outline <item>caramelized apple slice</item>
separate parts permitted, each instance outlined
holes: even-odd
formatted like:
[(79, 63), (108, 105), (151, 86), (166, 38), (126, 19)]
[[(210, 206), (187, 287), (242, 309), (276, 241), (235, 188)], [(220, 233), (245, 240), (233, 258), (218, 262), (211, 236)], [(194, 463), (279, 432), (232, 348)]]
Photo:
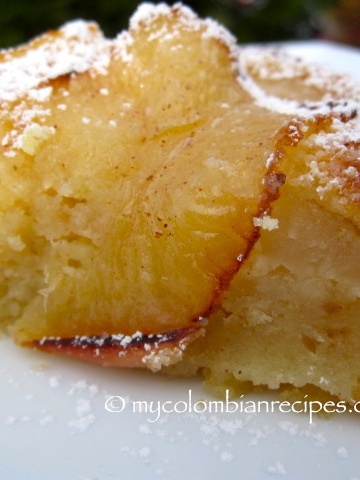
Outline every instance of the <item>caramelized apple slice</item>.
[(169, 366), (177, 362), (182, 356), (187, 345), (204, 334), (203, 321), (199, 320), (195, 325), (162, 334), (143, 335), (140, 331), (130, 336), (118, 335), (89, 336), (69, 338), (60, 338), (52, 337), (32, 341), (29, 345), (46, 352), (55, 353), (98, 364), (107, 367), (115, 367), (148, 368), (153, 371), (158, 371), (164, 366)]
[[(17, 287), (2, 297), (16, 304), (17, 317), (12, 330), (18, 344), (41, 346), (43, 338), (54, 337), (62, 339), (142, 334), (142, 338), (174, 331), (187, 332), (218, 303), (224, 290), (259, 236), (253, 219), (266, 214), (281, 182), (275, 168), (277, 155), (273, 138), (287, 116), (258, 106), (237, 80), (237, 48), (231, 36), (212, 22), (200, 20), (187, 8), (146, 5), (132, 18), (130, 29), (101, 50), (109, 61), (102, 60), (100, 70), (98, 59), (83, 73), (74, 72), (45, 81), (16, 98), (7, 100), (0, 124), (1, 145), (3, 158), (0, 194), (1, 217), (3, 250), (0, 262), (1, 283), (6, 286), (9, 278), (14, 279)], [(131, 346), (125, 364), (147, 365), (140, 360), (141, 348)], [(113, 345), (111, 359), (104, 356), (104, 363), (119, 362)], [(57, 349), (78, 355), (83, 350), (72, 347)], [(176, 340), (183, 345), (195, 337), (195, 331), (185, 340)], [(84, 358), (95, 358), (95, 347)], [(46, 40), (38, 43), (46, 50)]]

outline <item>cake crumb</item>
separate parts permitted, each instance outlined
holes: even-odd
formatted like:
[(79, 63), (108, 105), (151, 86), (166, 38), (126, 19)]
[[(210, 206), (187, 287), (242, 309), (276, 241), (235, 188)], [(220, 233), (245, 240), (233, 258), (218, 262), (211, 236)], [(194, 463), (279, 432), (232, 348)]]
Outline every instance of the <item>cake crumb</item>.
[(259, 227), (265, 230), (271, 231), (279, 228), (279, 223), (278, 219), (272, 218), (266, 215), (262, 217), (254, 217), (253, 222), (254, 227)]
[(55, 133), (55, 129), (52, 127), (42, 126), (36, 123), (32, 123), (25, 128), (23, 132), (18, 138), (15, 146), (24, 152), (32, 156), (35, 154), (39, 146), (52, 135)]

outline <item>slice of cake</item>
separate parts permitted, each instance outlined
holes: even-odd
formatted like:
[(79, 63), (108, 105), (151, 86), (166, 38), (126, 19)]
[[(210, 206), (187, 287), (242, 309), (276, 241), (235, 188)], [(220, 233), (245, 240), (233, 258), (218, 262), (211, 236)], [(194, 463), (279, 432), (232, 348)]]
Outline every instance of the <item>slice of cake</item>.
[(2, 53), (0, 66), (4, 80), (0, 87), (1, 111), (0, 132), (1, 144), (0, 207), (2, 228), (0, 238), (0, 281), (2, 322), (11, 324), (11, 332), (18, 343), (68, 354), (105, 364), (149, 367), (155, 369), (179, 359), (186, 344), (204, 332), (204, 317), (219, 301), (224, 290), (255, 242), (259, 229), (253, 221), (266, 213), (283, 177), (277, 176), (275, 135), (287, 116), (258, 106), (238, 80), (238, 50), (231, 35), (212, 21), (202, 21), (186, 7), (144, 4), (130, 21), (130, 29), (112, 41), (105, 40), (93, 24), (75, 22), (37, 39), (29, 45)]

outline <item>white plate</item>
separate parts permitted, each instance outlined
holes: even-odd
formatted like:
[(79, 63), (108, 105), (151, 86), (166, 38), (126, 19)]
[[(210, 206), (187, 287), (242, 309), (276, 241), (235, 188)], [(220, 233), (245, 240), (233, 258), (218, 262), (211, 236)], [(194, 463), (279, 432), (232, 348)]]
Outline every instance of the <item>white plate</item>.
[(311, 62), (315, 62), (330, 68), (334, 71), (349, 74), (354, 78), (360, 81), (360, 50), (356, 48), (333, 43), (328, 41), (307, 41), (302, 42), (288, 42), (285, 47), (291, 52)]
[[(0, 480), (125, 480), (182, 479), (211, 480), (270, 479), (277, 476), (298, 479), (360, 479), (358, 444), (360, 417), (355, 414), (339, 414), (329, 419), (315, 418), (311, 424), (308, 415), (284, 413), (252, 413), (230, 412), (223, 401), (223, 413), (210, 412), (212, 399), (204, 394), (199, 380), (168, 379), (144, 372), (108, 370), (15, 347), (8, 339), (2, 339), (0, 347)], [(299, 55), (314, 61), (325, 62), (337, 70), (353, 73), (359, 77), (360, 52), (324, 42), (307, 42), (298, 44), (289, 44), (289, 49)], [(122, 412), (109, 412), (105, 407), (106, 400), (112, 396), (119, 397), (112, 404)], [(248, 395), (244, 401), (258, 401), (259, 397)], [(270, 395), (260, 398), (271, 402)], [(142, 400), (142, 413), (137, 408)], [(165, 413), (171, 408), (179, 412)], [(206, 403), (195, 403), (202, 398)]]

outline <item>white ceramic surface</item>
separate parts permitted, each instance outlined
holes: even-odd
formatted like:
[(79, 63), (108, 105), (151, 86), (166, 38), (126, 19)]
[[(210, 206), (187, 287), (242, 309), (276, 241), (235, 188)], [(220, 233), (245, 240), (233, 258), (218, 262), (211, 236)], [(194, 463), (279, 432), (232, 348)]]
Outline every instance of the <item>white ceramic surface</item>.
[[(210, 413), (210, 399), (204, 393), (198, 379), (168, 379), (145, 372), (108, 370), (17, 348), (6, 338), (0, 341), (0, 480), (151, 480), (156, 479), (229, 480), (287, 478), (294, 480), (311, 479), (360, 479), (359, 441), (360, 419), (356, 414), (339, 414), (328, 419), (316, 418), (310, 425), (309, 416), (286, 413)], [(330, 64), (335, 70), (351, 72), (360, 79), (360, 52), (321, 41), (287, 45), (289, 49), (303, 57)], [(106, 400), (113, 396), (117, 397), (111, 405), (120, 412), (109, 412), (105, 407)], [(250, 395), (245, 400), (272, 400), (271, 396), (257, 397)], [(165, 413), (175, 407), (179, 413)], [(195, 403), (202, 398), (208, 403)], [(190, 408), (197, 408), (198, 412), (189, 412)], [(138, 410), (140, 400), (143, 411)], [(200, 413), (201, 407), (208, 409)]]

